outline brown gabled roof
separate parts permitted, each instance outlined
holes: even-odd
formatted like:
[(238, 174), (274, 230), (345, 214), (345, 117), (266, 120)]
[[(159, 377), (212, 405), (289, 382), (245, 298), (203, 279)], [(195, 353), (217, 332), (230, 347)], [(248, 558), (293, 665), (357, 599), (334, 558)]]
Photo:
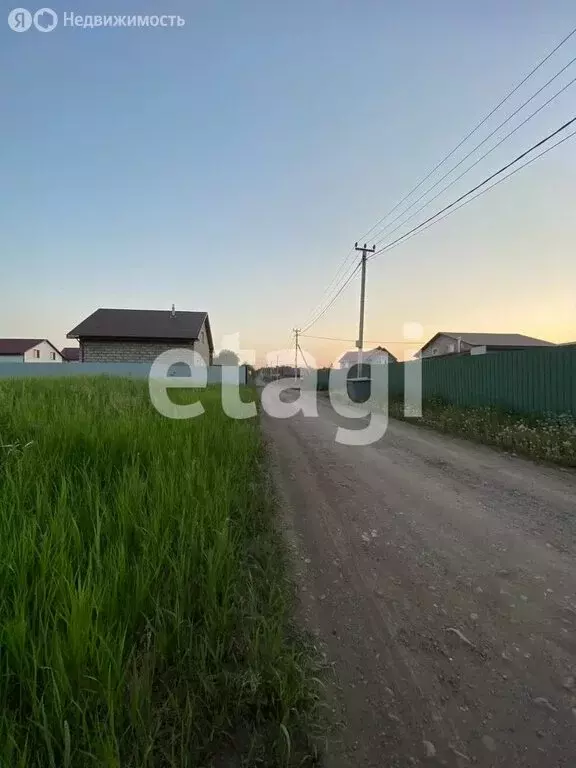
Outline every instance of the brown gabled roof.
[(43, 339), (0, 339), (0, 355), (22, 355), (30, 349), (45, 340)]
[(173, 314), (170, 310), (137, 310), (100, 308), (67, 334), (67, 338), (92, 338), (147, 339), (182, 340), (193, 341), (198, 339), (202, 325), (206, 324), (210, 349), (213, 349), (212, 339), (207, 312), (177, 311)]
[(556, 346), (551, 342), (522, 334), (510, 333), (465, 333), (443, 332), (442, 333), (455, 339), (461, 338), (465, 342), (474, 346), (527, 346)]
[(445, 336), (454, 339), (454, 341), (460, 340), (472, 346), (483, 346), (495, 348), (512, 348), (556, 346), (554, 343), (544, 340), (520, 334), (510, 333), (479, 333), (457, 332), (447, 332), (443, 331), (436, 334), (422, 346), (418, 353), (420, 353), (430, 345), (440, 336)]
[(66, 347), (61, 350), (61, 354), (63, 358), (70, 362), (80, 361), (80, 351), (79, 347)]

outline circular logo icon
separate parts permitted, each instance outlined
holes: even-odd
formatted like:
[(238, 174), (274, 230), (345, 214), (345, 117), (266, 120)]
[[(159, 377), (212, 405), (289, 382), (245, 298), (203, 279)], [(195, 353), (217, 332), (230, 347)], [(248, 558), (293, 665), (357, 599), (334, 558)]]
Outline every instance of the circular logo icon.
[(50, 8), (42, 8), (35, 13), (33, 21), (36, 28), (42, 32), (50, 32), (55, 29), (58, 23), (58, 17), (56, 12)]
[(8, 24), (13, 31), (18, 32), (24, 32), (30, 29), (32, 22), (32, 14), (27, 9), (21, 8), (15, 8), (8, 15)]

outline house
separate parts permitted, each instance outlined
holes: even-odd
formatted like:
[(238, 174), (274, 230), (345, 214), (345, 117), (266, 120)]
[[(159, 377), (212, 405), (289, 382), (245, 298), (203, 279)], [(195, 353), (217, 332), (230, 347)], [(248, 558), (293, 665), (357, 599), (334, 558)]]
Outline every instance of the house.
[(162, 353), (173, 348), (186, 348), (199, 352), (205, 360), (207, 364), (211, 364), (214, 349), (208, 314), (204, 312), (184, 311), (176, 311), (173, 305), (171, 311), (118, 309), (100, 308), (67, 334), (67, 338), (78, 339), (80, 350), (79, 356), (80, 362), (131, 362), (135, 363), (152, 362)]
[(64, 362), (79, 362), (80, 356), (80, 351), (79, 347), (66, 347), (61, 350), (61, 354), (63, 358)]
[[(386, 364), (390, 362), (397, 362), (397, 358), (380, 345), (371, 350), (363, 352), (362, 357), (363, 364)], [(340, 369), (348, 369), (358, 364), (359, 350), (347, 352), (339, 358), (339, 363)]]
[(52, 362), (59, 363), (63, 362), (61, 353), (58, 350), (51, 342), (45, 339), (0, 339), (0, 363), (13, 362), (37, 363), (46, 362)]
[(457, 355), (481, 354), (515, 350), (522, 350), (528, 348), (557, 346), (551, 342), (519, 334), (488, 333), (438, 332), (418, 351), (417, 357), (424, 358)]

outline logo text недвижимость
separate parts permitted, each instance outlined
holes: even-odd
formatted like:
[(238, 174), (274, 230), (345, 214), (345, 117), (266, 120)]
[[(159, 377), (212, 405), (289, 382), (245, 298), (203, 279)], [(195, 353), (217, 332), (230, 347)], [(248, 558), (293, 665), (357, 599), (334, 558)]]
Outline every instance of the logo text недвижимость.
[(63, 13), (59, 16), (52, 8), (42, 8), (33, 13), (29, 10), (24, 8), (15, 8), (8, 15), (8, 23), (11, 29), (16, 32), (26, 32), (33, 27), (40, 32), (51, 32), (58, 26), (60, 19), (62, 27), (68, 27), (84, 29), (115, 28), (139, 28), (146, 27), (157, 28), (184, 27), (186, 22), (181, 16), (174, 14), (149, 15), (135, 14), (95, 14), (83, 15), (69, 11)]

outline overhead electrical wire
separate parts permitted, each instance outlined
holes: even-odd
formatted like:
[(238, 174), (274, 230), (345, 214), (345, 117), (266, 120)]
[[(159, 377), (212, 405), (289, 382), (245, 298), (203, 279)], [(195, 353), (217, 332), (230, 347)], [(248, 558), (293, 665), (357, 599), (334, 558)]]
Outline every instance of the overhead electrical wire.
[(549, 152), (576, 135), (576, 130), (535, 156), (489, 186), (479, 192), (438, 218), (424, 226), (419, 230), (406, 235), (393, 245), (392, 244), (383, 250), (387, 251), (400, 245), (451, 215), (473, 201), (485, 194), (496, 186), (514, 175), (545, 155)]
[[(557, 142), (509, 173), (486, 188), (482, 190), (472, 197), (468, 199), (435, 221), (430, 223), (420, 231), (423, 231), (438, 222), (442, 220), (484, 194), (492, 189), (499, 184), (513, 176), (518, 172), (522, 170), (554, 149), (576, 135), (576, 130)], [(414, 234), (420, 234), (418, 232)]]
[[(546, 143), (576, 122), (576, 116), (542, 139), (511, 161), (469, 190), (406, 233), (378, 250), (367, 259), (370, 260), (422, 230), (432, 224), (440, 217), (445, 218), (443, 214), (455, 208), (457, 210), (464, 205), (457, 205), (465, 199), (513, 166), (536, 149)], [(482, 192), (483, 193), (491, 189), (499, 183), (530, 164), (544, 155), (549, 151), (573, 136), (575, 131), (525, 163)], [(481, 195), (474, 195), (467, 203)]]
[[(498, 141), (496, 144), (470, 165), (461, 173), (447, 184), (437, 193), (385, 235), (377, 239), (373, 244), (378, 245), (411, 220), (462, 178), (473, 168), (477, 165), (528, 122), (566, 90), (576, 82), (576, 76), (558, 91), (514, 128)], [(413, 206), (411, 206), (400, 215), (404, 215)], [(436, 184), (427, 191), (431, 191), (438, 184)], [(398, 219), (393, 219), (388, 226), (389, 226)], [(418, 198), (412, 205), (416, 204), (421, 198)], [(439, 181), (441, 181), (447, 176), (443, 176)]]
[(358, 272), (360, 269), (360, 263), (357, 263), (354, 268), (345, 281), (340, 287), (338, 291), (324, 308), (306, 327), (301, 330), (301, 333), (304, 333), (320, 320), (326, 313), (343, 291), (349, 284), (353, 278)]
[(462, 140), (425, 176), (390, 210), (372, 227), (359, 238), (359, 241), (365, 239), (405, 202), (451, 157), (456, 153), (458, 149), (486, 123), (530, 78), (576, 33), (576, 27), (567, 35), (536, 65)]
[[(501, 128), (508, 122), (554, 80), (576, 61), (575, 56), (566, 66), (555, 75), (531, 97), (526, 101), (484, 139), (479, 143), (465, 156), (398, 215), (391, 220), (379, 233), (383, 233), (433, 190), (454, 171)], [(508, 133), (457, 177), (448, 183), (442, 190), (429, 200), (413, 214), (398, 225), (392, 232), (399, 228), (454, 184), (480, 162), (495, 150), (505, 141), (546, 107), (572, 85), (576, 82), (576, 77), (565, 85), (545, 102)], [(375, 243), (377, 244), (390, 235), (390, 231), (385, 235), (379, 236)]]
[[(415, 185), (412, 190), (369, 230), (358, 239), (362, 240), (376, 229), (395, 211), (412, 196), (414, 192), (418, 189), (483, 125), (533, 76), (576, 32), (576, 27), (567, 35), (491, 110), (432, 170)], [(414, 235), (438, 221), (450, 214), (444, 212), (458, 210), (462, 205), (454, 209), (458, 202), (491, 180), (495, 176), (492, 175), (464, 195), (411, 230), (377, 251), (368, 258), (373, 258), (377, 255)], [(541, 92), (576, 60), (573, 60), (555, 75), (530, 98), (491, 133), (446, 174), (416, 200), (388, 225), (389, 226), (406, 213), (435, 187), (493, 135)], [(347, 276), (326, 305), (322, 308), (322, 299), (310, 315), (311, 319), (306, 323), (302, 333), (309, 329), (322, 318), (349, 284), (359, 270), (361, 264), (357, 264), (353, 270)], [(573, 83), (575, 78), (512, 131), (463, 173), (423, 206), (425, 207), (450, 186), (457, 181), (474, 166), (492, 152), (505, 140)], [(322, 296), (329, 295), (332, 286), (337, 287), (340, 276), (354, 252), (353, 247), (344, 258)], [(497, 182), (499, 183), (547, 152), (565, 140), (564, 139), (543, 152)], [(495, 174), (501, 173), (524, 157), (528, 153), (542, 144), (538, 143)], [(542, 141), (547, 141), (570, 124), (569, 123)], [(479, 194), (483, 194), (497, 184), (493, 184)], [(394, 231), (404, 225), (411, 217), (398, 226)], [(480, 195), (476, 195), (465, 202), (469, 202)], [(413, 213), (414, 217), (422, 208)], [(377, 242), (381, 242), (385, 238), (381, 237)]]
[(320, 300), (316, 306), (308, 316), (308, 318), (313, 318), (317, 312), (321, 309), (324, 302), (324, 298), (328, 296), (333, 285), (336, 286), (340, 278), (340, 273), (344, 272), (347, 263), (354, 254), (354, 248), (351, 248), (346, 256), (342, 260), (334, 276), (324, 291)]
[[(485, 189), (480, 189), (492, 180), (509, 169), (537, 148), (542, 146), (568, 127), (576, 122), (576, 116), (522, 153), (513, 160), (492, 174), (470, 190), (406, 233), (369, 256), (368, 261), (402, 243), (440, 221), (463, 207), (470, 202), (488, 191), (546, 154), (575, 135), (576, 131), (571, 133), (526, 162)], [(301, 335), (306, 335), (306, 331), (322, 318), (361, 268), (358, 263), (339, 290), (318, 316), (301, 331)], [(482, 190), (475, 195), (472, 193)], [(474, 195), (466, 200), (469, 195)]]
[[(496, 177), (503, 173), (536, 149), (549, 141), (576, 121), (576, 116), (559, 128), (526, 150), (510, 162), (489, 176), (477, 185), (440, 210), (418, 225), (378, 250), (367, 259), (370, 260), (417, 233), (421, 230), (433, 224), (438, 217), (444, 218), (443, 214), (455, 207), (460, 202), (487, 184)], [(360, 269), (360, 263), (358, 263), (326, 306), (301, 330), (302, 335), (323, 317)], [(547, 152), (543, 152), (536, 156), (534, 160)], [(527, 163), (521, 166), (518, 170), (531, 163)], [(495, 184), (488, 188), (492, 188)]]
[[(299, 334), (300, 337), (321, 340), (343, 342), (349, 342), (353, 343), (357, 340), (349, 339), (344, 339), (340, 338), (319, 336), (304, 334)], [(379, 340), (380, 341), (372, 340), (364, 340), (365, 343), (370, 344), (378, 344), (382, 345), (387, 344), (406, 344), (408, 340), (404, 339), (405, 340), (395, 340), (393, 341), (389, 340), (385, 341)]]
[(314, 317), (310, 322), (308, 322), (301, 332), (304, 333), (319, 321), (326, 313), (343, 291), (349, 284), (353, 278), (358, 272), (360, 269), (360, 265), (358, 262), (354, 267), (345, 280), (340, 286), (338, 290), (328, 303)]
[[(504, 166), (489, 176), (477, 185), (440, 210), (418, 225), (378, 250), (367, 259), (370, 260), (410, 237), (434, 223), (436, 219), (440, 220), (444, 218), (443, 214), (455, 207), (460, 202), (490, 182), (494, 178), (507, 170), (536, 149), (549, 141), (576, 121), (576, 116), (554, 132), (538, 142)], [(303, 335), (324, 316), (360, 269), (360, 264), (357, 264), (333, 297), (305, 326), (301, 331)], [(528, 163), (522, 165), (519, 170), (527, 165), (547, 152), (542, 152)], [(556, 144), (548, 149), (553, 149)], [(564, 139), (558, 143), (563, 143)], [(489, 188), (497, 185), (493, 184)]]

